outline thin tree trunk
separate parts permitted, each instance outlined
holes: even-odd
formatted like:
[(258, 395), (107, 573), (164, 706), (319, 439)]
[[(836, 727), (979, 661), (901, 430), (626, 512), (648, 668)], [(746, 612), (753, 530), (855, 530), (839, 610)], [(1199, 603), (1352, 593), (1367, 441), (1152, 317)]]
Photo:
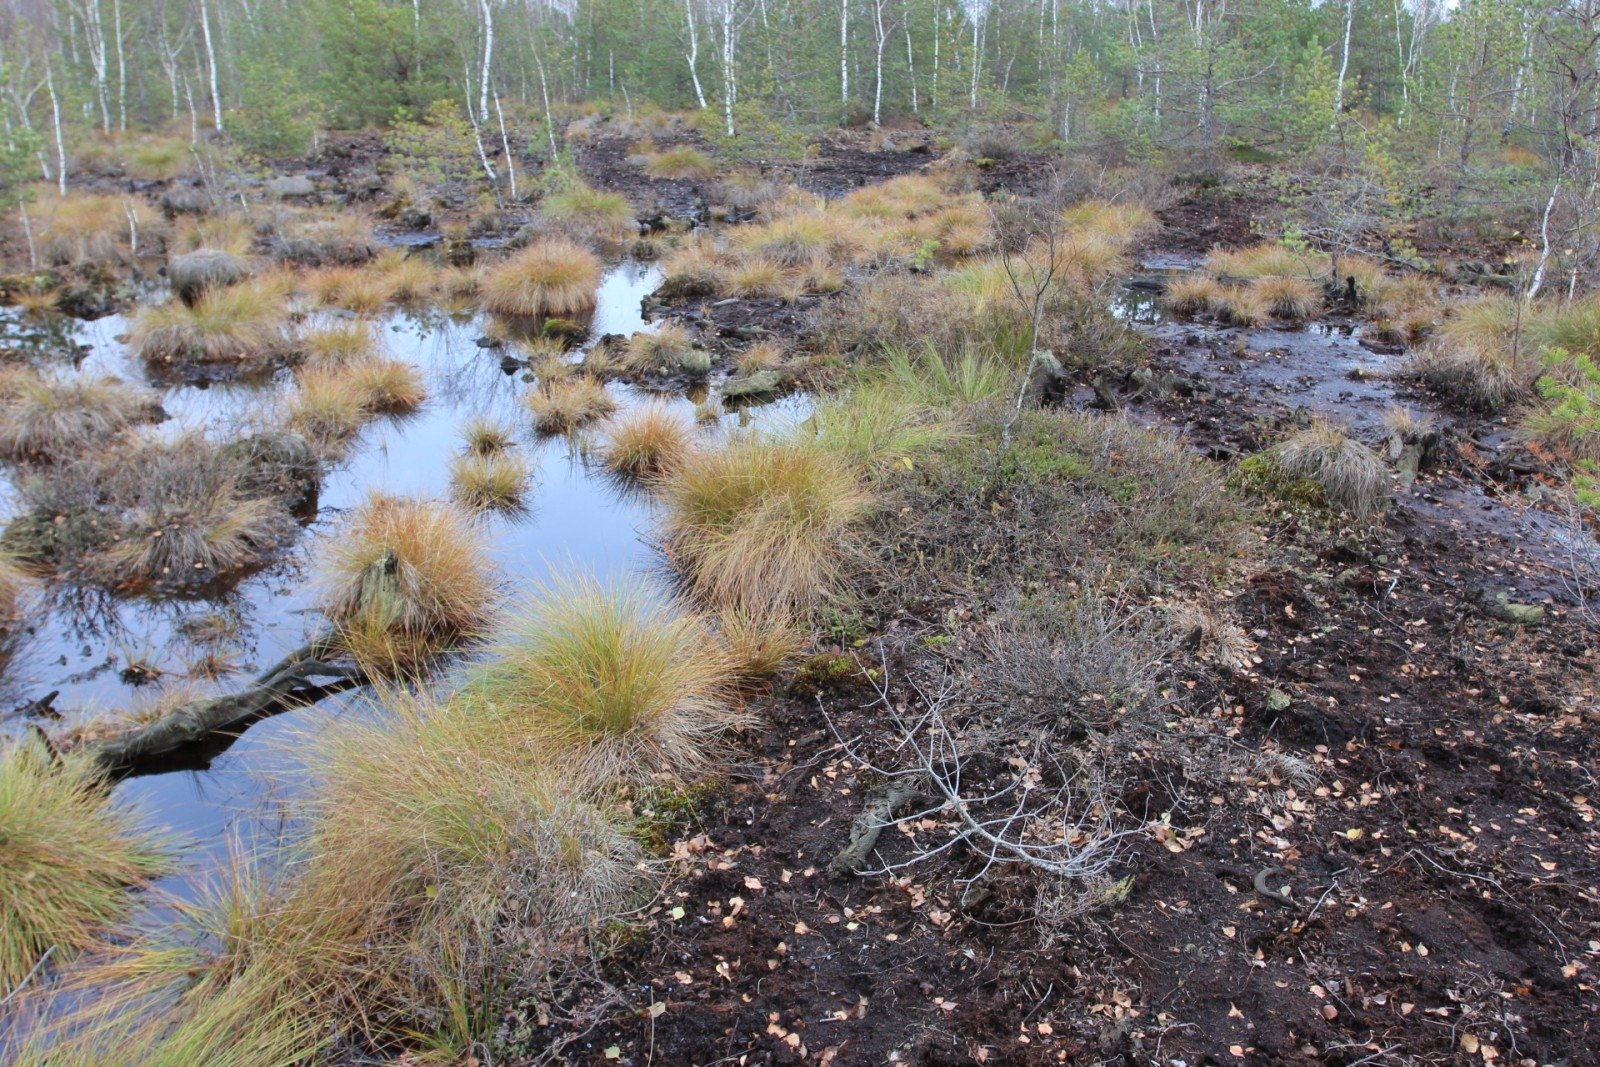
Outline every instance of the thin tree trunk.
[(1349, 65), (1354, 12), (1355, 0), (1346, 0), (1346, 21), (1343, 45), (1342, 60), (1337, 82), (1335, 111), (1338, 115), (1343, 112), (1344, 104), (1344, 89)]
[(58, 156), (57, 175), (58, 188), (61, 195), (65, 196), (67, 192), (67, 161), (58, 95), (54, 87), (52, 64), (46, 62), (46, 81), (52, 112), (52, 121)]
[(489, 93), (494, 40), (494, 26), (491, 0), (480, 0), (480, 11), (484, 24), (485, 40), (480, 81), (479, 112), (480, 120), (486, 121), (489, 108)]
[(849, 96), (848, 37), (849, 15), (849, 0), (840, 0), (840, 62), (841, 84), (841, 107), (844, 112), (848, 112)]
[(906, 0), (901, 0), (901, 9), (902, 25), (905, 40), (911, 103), (913, 115), (920, 115), (920, 106), (911, 29), (910, 11)]
[(708, 105), (698, 74), (697, 64), (698, 54), (698, 33), (692, 4), (693, 0), (685, 0), (685, 9), (688, 22), (690, 49), (687, 56), (687, 60), (698, 105), (701, 110), (707, 109)]
[(121, 0), (113, 0), (115, 41), (118, 72), (118, 128), (123, 131), (127, 131), (127, 72), (123, 31), (122, 8)]
[(512, 153), (500, 98), (497, 92), (494, 98), (495, 108), (499, 124), (509, 181), (511, 199), (515, 202), (518, 198), (516, 169)]
[(210, 28), (208, 7), (205, 0), (200, 0), (202, 34), (207, 55), (211, 96), (212, 97), (214, 124), (216, 131), (220, 134), (224, 132), (223, 113), (218, 85), (218, 74), (216, 56)]

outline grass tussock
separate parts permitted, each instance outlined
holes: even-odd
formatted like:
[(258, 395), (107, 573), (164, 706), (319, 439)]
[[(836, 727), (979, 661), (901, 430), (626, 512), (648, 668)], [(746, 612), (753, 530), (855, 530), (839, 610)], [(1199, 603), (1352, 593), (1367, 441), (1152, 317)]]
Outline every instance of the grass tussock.
[(1273, 317), (1295, 323), (1303, 323), (1314, 317), (1321, 307), (1323, 294), (1319, 285), (1305, 278), (1292, 276), (1265, 276), (1254, 279), (1249, 286), (1249, 291), (1264, 304)]
[(289, 403), (287, 422), (292, 430), (302, 435), (322, 453), (337, 454), (359, 431), (372, 415), (366, 404), (366, 394), (341, 366), (311, 363), (296, 373), (296, 390)]
[(505, 451), (512, 446), (515, 440), (514, 431), (508, 426), (483, 417), (475, 417), (462, 427), (461, 434), (462, 440), (468, 452), (475, 455), (486, 456)]
[(613, 423), (601, 449), (602, 461), (615, 474), (631, 480), (652, 481), (680, 468), (695, 447), (694, 428), (686, 419), (660, 405), (647, 405), (624, 415)]
[(1365, 519), (1378, 511), (1387, 497), (1388, 473), (1383, 461), (1372, 449), (1351, 437), (1341, 426), (1319, 419), (1309, 427), (1294, 433), (1276, 445), (1272, 451), (1273, 461), (1281, 472), (1289, 477), (1310, 479), (1321, 486), (1330, 504), (1358, 519)]
[(318, 306), (341, 309), (365, 315), (378, 313), (395, 298), (395, 289), (387, 275), (369, 266), (330, 266), (311, 271), (304, 275), (302, 281), (306, 291)]
[(115, 467), (104, 488), (120, 507), (116, 535), (90, 562), (90, 570), (105, 584), (121, 586), (171, 586), (231, 573), (254, 564), (294, 537), (294, 522), (281, 498), (253, 493), (246, 482), (248, 470), (244, 460), (195, 432), (172, 439), (142, 442)]
[(482, 281), (482, 305), (490, 313), (517, 318), (548, 316), (568, 316), (586, 313), (594, 307), (602, 266), (594, 255), (582, 247), (564, 239), (552, 238), (537, 241), (489, 272)]
[(705, 180), (715, 176), (716, 170), (715, 163), (703, 153), (691, 147), (684, 146), (654, 153), (649, 156), (644, 168), (646, 174), (653, 178), (683, 180)]
[(377, 357), (380, 351), (378, 339), (369, 323), (357, 320), (337, 322), (302, 331), (298, 338), (298, 347), (308, 365), (325, 367), (338, 367)]
[(137, 249), (142, 252), (156, 245), (152, 228), (157, 220), (148, 204), (136, 197), (81, 193), (72, 193), (65, 197), (51, 197), (41, 202), (34, 213), (39, 256), (47, 263), (56, 266), (80, 266), (104, 263), (125, 263), (131, 261)]
[(116, 379), (49, 375), (31, 370), (17, 369), (0, 373), (0, 454), (10, 459), (48, 462), (78, 456), (110, 441), (134, 426), (161, 418), (161, 405), (154, 394)]
[(130, 343), (150, 362), (179, 365), (262, 365), (288, 353), (289, 346), (284, 294), (273, 280), (259, 280), (202, 293), (191, 307), (175, 300), (146, 309), (137, 316), (130, 333)]
[(1488, 412), (1499, 411), (1531, 396), (1541, 365), (1533, 311), (1517, 298), (1496, 296), (1459, 306), (1416, 358), (1416, 370), (1435, 389), (1468, 406)]
[(896, 467), (908, 468), (918, 456), (957, 431), (953, 420), (934, 408), (924, 405), (897, 387), (895, 378), (884, 381), (865, 381), (848, 392), (818, 403), (811, 419), (819, 446), (842, 458), (871, 477), (881, 477)]
[(547, 227), (580, 241), (614, 243), (625, 241), (637, 236), (638, 228), (633, 207), (624, 195), (600, 191), (575, 178), (562, 189), (547, 196), (541, 205), (543, 220)]
[(465, 687), (461, 698), (480, 715), (503, 723), (559, 765), (580, 768), (581, 779), (602, 780), (664, 774), (683, 781), (696, 779), (715, 769), (729, 730), (745, 723), (748, 717), (728, 701), (729, 661), (700, 618), (680, 613), (632, 587), (605, 588), (592, 580), (578, 580), (544, 590), (530, 615), (514, 623), (495, 657), (478, 669)]
[(1190, 274), (1175, 278), (1168, 283), (1161, 298), (1162, 305), (1170, 312), (1179, 316), (1193, 317), (1212, 313), (1221, 306), (1228, 289), (1211, 276), (1200, 274)]
[(58, 964), (93, 943), (107, 926), (125, 916), (130, 903), (129, 890), (172, 868), (169, 846), (155, 835), (139, 829), (133, 816), (110, 799), (108, 784), (92, 759), (76, 753), (57, 758), (35, 737), (12, 742), (0, 750), (0, 867), (5, 872), (0, 881), (0, 997), (14, 990), (49, 950)]
[(662, 483), (667, 510), (663, 532), (675, 561), (688, 584), (715, 606), (757, 612), (807, 611), (835, 590), (844, 577), (857, 525), (870, 513), (872, 502), (849, 461), (809, 437), (791, 435), (780, 438), (741, 437), (722, 449), (699, 452)]
[(534, 419), (536, 429), (543, 434), (567, 433), (610, 415), (617, 409), (617, 403), (603, 383), (586, 375), (577, 375), (547, 382), (527, 396), (526, 404)]
[(1234, 250), (1214, 250), (1205, 260), (1205, 269), (1210, 273), (1226, 279), (1247, 280), (1262, 277), (1297, 277), (1319, 282), (1331, 276), (1331, 261), (1326, 254), (1313, 251), (1292, 249), (1277, 242), (1264, 242)]
[(502, 449), (483, 453), (471, 451), (452, 460), (450, 474), (452, 496), (457, 502), (470, 509), (512, 513), (525, 509), (531, 475), (529, 464), (518, 456)]
[(758, 682), (776, 677), (793, 661), (803, 647), (805, 636), (793, 620), (783, 614), (729, 609), (717, 613), (715, 622), (718, 634), (722, 640), (736, 676), (743, 681)]
[(299, 267), (357, 266), (372, 260), (377, 253), (377, 245), (371, 220), (353, 211), (327, 215), (297, 213), (289, 216), (276, 228), (272, 241), (277, 258), (284, 263)]
[(702, 235), (686, 243), (662, 262), (663, 281), (658, 291), (666, 297), (687, 298), (713, 295), (722, 291), (724, 284), (724, 266), (712, 240)]
[(399, 415), (412, 413), (424, 403), (427, 393), (422, 371), (413, 364), (404, 360), (370, 357), (351, 362), (342, 368), (342, 372), (352, 386), (360, 395), (363, 408), (368, 412), (379, 415)]
[(451, 646), (482, 634), (491, 621), (498, 597), (483, 530), (466, 512), (450, 504), (373, 493), (323, 545), (319, 606), (358, 662), (381, 673), (412, 668)]

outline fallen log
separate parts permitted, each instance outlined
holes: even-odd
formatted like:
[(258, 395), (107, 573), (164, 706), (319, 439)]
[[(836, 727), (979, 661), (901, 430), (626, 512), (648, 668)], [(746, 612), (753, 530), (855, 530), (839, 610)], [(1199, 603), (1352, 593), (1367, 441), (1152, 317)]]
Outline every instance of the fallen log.
[(110, 772), (125, 770), (197, 743), (209, 736), (248, 724), (255, 719), (314, 702), (326, 695), (365, 684), (368, 676), (357, 666), (326, 661), (336, 646), (331, 635), (326, 635), (288, 654), (241, 691), (188, 701), (157, 720), (126, 733), (90, 743), (89, 750), (98, 762)]

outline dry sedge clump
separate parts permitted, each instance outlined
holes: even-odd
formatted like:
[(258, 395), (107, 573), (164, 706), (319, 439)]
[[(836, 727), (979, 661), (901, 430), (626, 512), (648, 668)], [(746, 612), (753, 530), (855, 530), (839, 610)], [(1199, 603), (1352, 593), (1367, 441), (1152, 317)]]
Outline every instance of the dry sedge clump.
[(484, 531), (468, 514), (451, 504), (373, 494), (355, 511), (346, 525), (329, 539), (324, 547), (319, 605), (359, 663), (378, 671), (410, 668), (458, 642), (481, 634), (489, 623), (497, 598)]
[(616, 410), (617, 403), (603, 383), (585, 374), (547, 382), (529, 395), (526, 402), (539, 432), (547, 434), (566, 433), (609, 415)]
[(475, 455), (490, 455), (504, 451), (513, 445), (515, 439), (514, 432), (510, 427), (483, 417), (475, 417), (462, 427), (461, 437), (468, 451)]
[(172, 364), (262, 364), (283, 355), (287, 347), (286, 319), (281, 292), (272, 284), (257, 281), (203, 293), (191, 307), (177, 300), (143, 310), (134, 322), (129, 341), (148, 361)]
[(799, 268), (818, 261), (848, 262), (859, 247), (858, 243), (847, 221), (819, 213), (809, 213), (786, 217), (761, 226), (745, 227), (735, 231), (734, 238), (744, 250), (782, 268)]
[(300, 369), (296, 375), (297, 388), (289, 404), (288, 425), (323, 452), (338, 452), (361, 428), (371, 416), (365, 392), (339, 366), (314, 364)]
[(1205, 265), (1208, 272), (1226, 278), (1243, 280), (1266, 276), (1285, 276), (1300, 277), (1315, 281), (1330, 277), (1331, 261), (1327, 255), (1318, 252), (1295, 250), (1279, 243), (1266, 242), (1231, 251), (1215, 250), (1208, 256)]
[(44, 201), (34, 217), (40, 257), (51, 265), (71, 266), (131, 260), (137, 246), (146, 249), (152, 243), (150, 229), (155, 220), (153, 212), (143, 200), (134, 197), (91, 194), (73, 194)]
[(372, 314), (378, 312), (396, 296), (389, 276), (370, 267), (360, 266), (333, 266), (310, 272), (304, 276), (303, 285), (319, 306), (339, 308), (361, 314)]
[(652, 154), (645, 165), (645, 171), (650, 177), (668, 179), (707, 179), (714, 176), (716, 169), (712, 160), (701, 152), (690, 147), (680, 147)]
[(711, 295), (720, 292), (723, 286), (723, 265), (713, 242), (707, 237), (703, 236), (692, 241), (668, 256), (662, 264), (663, 281), (658, 291), (664, 296), (675, 298), (688, 298)]
[(1072, 229), (1102, 237), (1120, 244), (1131, 242), (1156, 226), (1155, 214), (1141, 204), (1113, 203), (1102, 200), (1090, 200), (1074, 205), (1063, 212), (1063, 220)]
[(1289, 477), (1312, 479), (1322, 487), (1330, 504), (1361, 520), (1380, 509), (1387, 493), (1387, 471), (1380, 457), (1370, 448), (1349, 436), (1341, 427), (1324, 420), (1317, 420), (1309, 428), (1296, 432), (1274, 447), (1272, 454), (1277, 467)]
[(1265, 325), (1273, 315), (1267, 296), (1250, 286), (1232, 286), (1223, 288), (1219, 296), (1219, 300), (1214, 310), (1221, 320), (1233, 326), (1251, 328)]
[(694, 448), (694, 430), (686, 419), (660, 405), (648, 405), (626, 414), (614, 423), (602, 448), (603, 461), (609, 469), (627, 479), (650, 480), (677, 469)]
[(307, 363), (316, 366), (337, 367), (378, 356), (379, 345), (370, 325), (363, 321), (344, 321), (306, 330), (300, 334), (298, 345)]
[(1181, 276), (1168, 282), (1160, 302), (1172, 313), (1183, 316), (1193, 316), (1212, 313), (1222, 305), (1227, 289), (1220, 283), (1208, 275), (1193, 274)]
[(161, 405), (155, 394), (112, 378), (91, 378), (46, 375), (35, 371), (19, 369), (0, 373), (0, 455), (16, 460), (52, 461), (86, 454), (135, 425), (162, 418)]
[(48, 950), (57, 963), (93, 943), (104, 928), (127, 914), (130, 887), (140, 885), (171, 868), (168, 846), (154, 835), (138, 829), (134, 817), (111, 801), (108, 785), (92, 758), (80, 754), (54, 755), (41, 740), (29, 737), (0, 750), (0, 894), (0, 998), (16, 990)]
[(253, 495), (244, 487), (245, 462), (195, 432), (174, 439), (142, 442), (112, 472), (104, 489), (122, 510), (116, 538), (88, 562), (93, 576), (111, 585), (145, 584), (180, 585), (234, 571), (252, 564), (292, 538), (296, 525), (279, 498)]
[(1282, 276), (1257, 277), (1250, 283), (1249, 290), (1264, 303), (1274, 317), (1298, 323), (1306, 321), (1313, 317), (1321, 306), (1322, 294), (1318, 285), (1302, 277)]
[(730, 680), (728, 659), (699, 618), (678, 613), (637, 588), (603, 588), (591, 579), (580, 579), (544, 590), (530, 615), (512, 625), (509, 639), (470, 678), (459, 698), (479, 716), (500, 723), (507, 735), (541, 751), (557, 765), (580, 768), (579, 779), (640, 779), (656, 773), (690, 781), (714, 770), (728, 731), (749, 720), (726, 699)]
[(791, 436), (778, 439), (739, 438), (722, 449), (697, 452), (664, 482), (666, 541), (688, 584), (719, 608), (740, 608), (751, 612), (807, 610), (820, 601), (842, 579), (856, 525), (869, 513), (871, 502), (848, 462), (807, 437)]
[(574, 179), (563, 189), (546, 197), (540, 208), (545, 221), (558, 231), (576, 239), (594, 242), (619, 242), (638, 235), (638, 227), (632, 206), (622, 194), (599, 191), (580, 181)]
[(798, 626), (786, 616), (774, 613), (757, 613), (734, 609), (717, 612), (716, 624), (734, 671), (741, 679), (753, 682), (775, 677), (799, 652), (805, 638)]
[(1522, 301), (1509, 297), (1491, 297), (1460, 306), (1417, 358), (1417, 370), (1431, 386), (1463, 403), (1485, 411), (1497, 411), (1530, 396), (1541, 368), (1531, 312)]
[(537, 241), (489, 272), (482, 282), (482, 301), (484, 308), (492, 313), (510, 317), (567, 316), (582, 314), (593, 308), (601, 275), (600, 261), (583, 247), (563, 239), (553, 238)]
[(376, 244), (371, 221), (359, 214), (346, 212), (331, 216), (294, 216), (282, 227), (275, 238), (277, 255), (282, 261), (301, 267), (315, 267), (364, 264), (376, 255)]
[(374, 414), (405, 414), (415, 411), (426, 399), (426, 389), (421, 371), (412, 363), (402, 360), (369, 357), (347, 364), (341, 372), (361, 397), (364, 409)]
[(632, 372), (640, 374), (669, 371), (678, 367), (684, 358), (694, 347), (693, 335), (682, 326), (669, 322), (660, 324), (655, 330), (634, 332), (627, 344), (627, 366)]
[(484, 453), (473, 452), (453, 458), (450, 473), (452, 495), (456, 501), (471, 509), (516, 512), (524, 507), (531, 473), (528, 462), (504, 450)]

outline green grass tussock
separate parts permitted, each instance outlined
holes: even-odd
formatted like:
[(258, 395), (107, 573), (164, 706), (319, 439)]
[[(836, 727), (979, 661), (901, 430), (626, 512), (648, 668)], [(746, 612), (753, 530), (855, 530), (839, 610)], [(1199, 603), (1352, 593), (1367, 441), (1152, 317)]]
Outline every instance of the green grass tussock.
[(794, 434), (778, 438), (740, 437), (721, 449), (699, 452), (663, 482), (665, 540), (687, 584), (714, 606), (757, 612), (806, 612), (835, 590), (846, 574), (857, 527), (873, 507), (850, 462), (810, 437)]
[(639, 779), (660, 773), (688, 782), (713, 771), (724, 754), (727, 732), (748, 722), (748, 716), (728, 699), (731, 663), (701, 618), (679, 612), (631, 586), (604, 587), (592, 579), (581, 579), (543, 589), (530, 614), (514, 623), (495, 656), (475, 671), (459, 697), (480, 720), (497, 723), (508, 743), (530, 744), (559, 765), (577, 768), (581, 780)]

